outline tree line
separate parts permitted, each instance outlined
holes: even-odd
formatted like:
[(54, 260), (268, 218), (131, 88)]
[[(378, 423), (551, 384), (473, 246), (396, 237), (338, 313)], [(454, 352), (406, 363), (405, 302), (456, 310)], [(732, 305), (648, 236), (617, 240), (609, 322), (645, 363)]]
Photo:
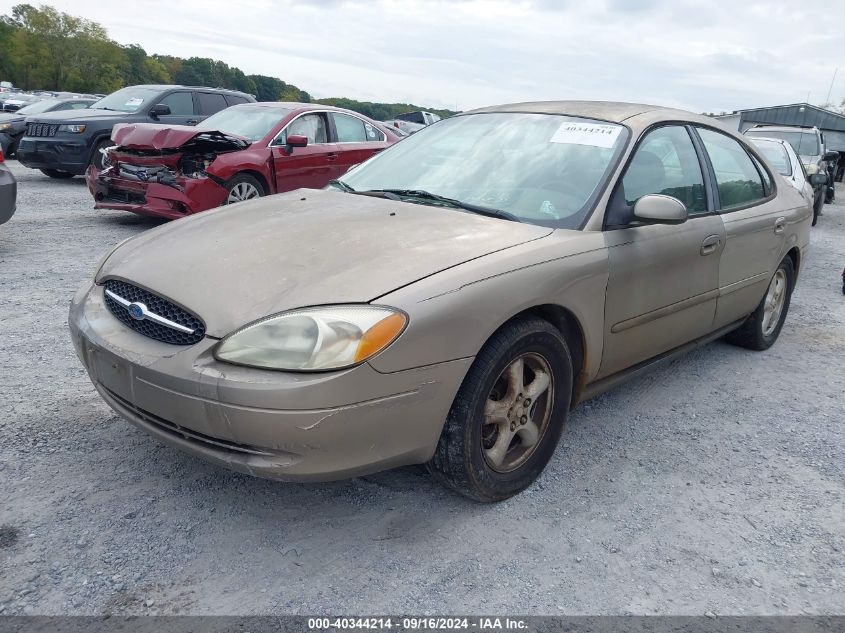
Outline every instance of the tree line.
[(309, 93), (276, 77), (246, 73), (219, 60), (196, 57), (184, 58), (167, 55), (149, 54), (138, 44), (123, 45), (109, 38), (106, 29), (96, 22), (68, 14), (46, 5), (19, 4), (13, 7), (10, 14), (0, 16), (0, 80), (8, 81), (25, 90), (48, 90), (98, 94), (107, 94), (127, 85), (146, 84), (178, 84), (229, 88), (252, 94), (258, 101), (280, 101), (313, 102), (347, 108), (378, 120), (386, 120), (401, 112), (423, 109), (435, 112), (444, 117), (455, 113), (450, 111), (424, 108), (410, 104), (397, 104), (362, 102), (345, 98), (313, 99)]

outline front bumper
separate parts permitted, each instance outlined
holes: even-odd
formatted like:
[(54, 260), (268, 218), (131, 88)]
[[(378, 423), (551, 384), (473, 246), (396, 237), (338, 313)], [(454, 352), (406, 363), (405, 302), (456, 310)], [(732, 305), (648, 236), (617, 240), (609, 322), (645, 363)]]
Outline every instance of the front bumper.
[(52, 138), (24, 137), (20, 139), (17, 150), (17, 158), (21, 164), (34, 169), (52, 169), (78, 175), (84, 174), (88, 164), (89, 148), (83, 139), (76, 140), (67, 138)]
[(0, 225), (6, 222), (13, 216), (16, 209), (16, 199), (17, 183), (12, 173), (4, 167), (0, 167)]
[(89, 286), (78, 293), (71, 307), (69, 322), (75, 348), (99, 393), (112, 408), (131, 423), (168, 444), (225, 467), (258, 476), (283, 480), (329, 480), (361, 475), (403, 465), (423, 463), (432, 457), (447, 414), (472, 358), (387, 374), (379, 373), (368, 364), (342, 371), (317, 374), (303, 374), (257, 370), (217, 362), (210, 353), (217, 340), (209, 337), (193, 346), (175, 346), (149, 339), (124, 326), (106, 309), (101, 286)]
[(175, 181), (178, 188), (156, 182), (145, 182), (114, 175), (111, 169), (99, 171), (92, 165), (85, 174), (88, 187), (95, 201), (95, 208), (122, 210), (144, 215), (169, 219), (176, 219), (201, 211), (221, 206), (227, 198), (227, 190), (211, 178), (195, 178), (176, 177)]

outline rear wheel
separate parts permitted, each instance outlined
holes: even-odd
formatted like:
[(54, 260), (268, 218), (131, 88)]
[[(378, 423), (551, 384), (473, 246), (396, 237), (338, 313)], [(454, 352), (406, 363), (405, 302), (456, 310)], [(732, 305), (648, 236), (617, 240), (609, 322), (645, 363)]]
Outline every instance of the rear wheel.
[(503, 500), (524, 490), (539, 476), (554, 452), (569, 410), (572, 387), (572, 365), (566, 342), (557, 329), (542, 319), (530, 317), (512, 322), (495, 334), (484, 346), (471, 367), (453, 403), (434, 455), (428, 465), (430, 472), (452, 489), (477, 501), (490, 502)]
[(730, 343), (754, 350), (765, 350), (772, 346), (777, 339), (781, 330), (789, 308), (794, 282), (794, 268), (791, 258), (787, 256), (780, 264), (772, 278), (766, 293), (757, 308), (748, 318), (740, 328), (728, 334), (725, 338)]
[(266, 193), (261, 183), (254, 177), (248, 174), (238, 174), (227, 182), (226, 186), (228, 193), (225, 204), (231, 204), (264, 196)]
[(51, 178), (58, 179), (66, 179), (73, 178), (74, 174), (58, 170), (50, 169), (41, 169), (40, 171), (44, 174)]

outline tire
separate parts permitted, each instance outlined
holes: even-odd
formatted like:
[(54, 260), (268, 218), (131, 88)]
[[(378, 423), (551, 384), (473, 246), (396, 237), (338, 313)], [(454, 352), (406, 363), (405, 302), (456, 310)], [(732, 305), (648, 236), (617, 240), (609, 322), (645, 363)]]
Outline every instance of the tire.
[(5, 153), (7, 157), (13, 157), (17, 158), (17, 150), (19, 141), (15, 141), (9, 145)]
[[(768, 349), (777, 340), (788, 312), (795, 279), (793, 264), (791, 258), (787, 256), (782, 261), (775, 272), (764, 296), (755, 310), (738, 329), (725, 336), (726, 340), (731, 343), (748, 349), (760, 351)], [(782, 294), (782, 301), (774, 326), (768, 320), (767, 305), (772, 297), (776, 283), (780, 278), (783, 283)]]
[(103, 170), (105, 166), (103, 161), (104, 157), (101, 150), (115, 145), (111, 139), (104, 139), (99, 141), (95, 145), (89, 164), (95, 166), (97, 170)]
[(69, 179), (74, 177), (74, 174), (58, 170), (50, 169), (41, 169), (40, 171), (44, 174), (51, 178), (58, 179)]
[[(558, 330), (545, 320), (527, 316), (507, 324), (490, 338), (476, 357), (453, 402), (434, 455), (427, 465), (430, 472), (445, 485), (465, 496), (480, 502), (494, 502), (506, 499), (524, 490), (538, 477), (555, 451), (569, 411), (573, 381), (572, 361), (566, 342)], [(514, 375), (521, 375), (519, 386), (524, 390), (511, 396)], [(540, 392), (543, 382), (541, 371), (547, 371), (550, 379), (545, 390)], [(491, 417), (499, 417), (499, 424), (485, 424), (486, 410)], [(533, 384), (537, 397), (527, 404)], [(513, 364), (521, 359), (522, 365)]]
[(266, 192), (263, 185), (254, 177), (248, 174), (241, 173), (235, 176), (226, 183), (227, 194), (227, 198), (224, 204), (233, 204), (239, 202), (264, 196)]
[(818, 219), (821, 214), (822, 209), (824, 202), (824, 194), (814, 197), (812, 226), (816, 226)]

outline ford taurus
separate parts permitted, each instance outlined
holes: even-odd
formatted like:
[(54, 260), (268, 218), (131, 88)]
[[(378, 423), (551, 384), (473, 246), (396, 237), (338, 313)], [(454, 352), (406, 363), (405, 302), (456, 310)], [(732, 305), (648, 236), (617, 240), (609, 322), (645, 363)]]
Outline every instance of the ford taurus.
[(503, 500), (532, 484), (552, 457), (571, 407), (665, 359), (720, 336), (752, 350), (766, 350), (779, 336), (807, 247), (812, 212), (806, 200), (745, 140), (706, 117), (647, 105), (591, 102), (549, 102), (490, 107), (456, 116), (420, 131), (346, 174), (326, 190), (303, 190), (231, 205), (148, 231), (112, 249), (73, 300), (69, 317), (74, 345), (100, 395), (121, 416), (160, 440), (229, 468), (280, 480), (329, 480), (420, 462), (453, 489), (480, 501)]

